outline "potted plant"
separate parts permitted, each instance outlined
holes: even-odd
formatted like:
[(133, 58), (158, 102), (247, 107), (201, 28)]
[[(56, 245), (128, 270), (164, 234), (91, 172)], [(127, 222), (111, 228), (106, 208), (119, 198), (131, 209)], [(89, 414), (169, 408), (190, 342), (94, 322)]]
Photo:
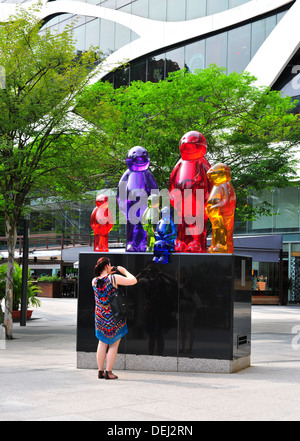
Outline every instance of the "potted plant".
[(49, 297), (56, 298), (61, 297), (61, 278), (56, 276), (42, 276), (37, 279), (37, 284), (39, 288), (41, 291), (40, 297)]
[[(22, 294), (22, 269), (16, 262), (14, 265), (14, 272), (13, 295), (13, 318), (15, 319), (20, 317), (20, 310)], [(33, 311), (28, 308), (33, 307), (40, 307), (40, 300), (36, 296), (40, 293), (40, 289), (34, 284), (30, 274), (30, 270), (28, 270), (27, 294), (27, 318), (31, 317)], [(0, 265), (0, 298), (2, 301), (5, 297), (6, 278), (7, 270), (7, 264)]]

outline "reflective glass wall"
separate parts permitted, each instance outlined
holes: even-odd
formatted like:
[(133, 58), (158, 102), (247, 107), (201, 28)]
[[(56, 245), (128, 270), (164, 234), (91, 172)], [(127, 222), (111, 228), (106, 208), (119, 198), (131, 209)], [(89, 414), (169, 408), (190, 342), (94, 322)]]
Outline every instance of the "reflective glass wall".
[[(186, 67), (192, 73), (197, 69), (203, 69), (214, 63), (218, 65), (226, 68), (228, 73), (235, 72), (242, 72), (246, 67), (265, 40), (276, 26), (286, 12), (280, 12), (269, 17), (211, 36), (156, 55), (151, 57), (146, 57), (130, 63), (130, 67), (127, 70), (127, 75), (125, 80), (129, 82), (124, 84), (124, 77), (117, 72), (108, 75), (105, 79), (114, 83), (115, 88), (138, 79), (155, 82), (165, 78), (169, 73)], [(136, 74), (137, 70), (141, 76), (139, 78)]]
[(135, 0), (131, 1), (127, 0), (103, 0), (99, 2), (99, 0), (88, 0), (87, 3), (95, 3), (108, 8), (122, 10), (126, 8), (126, 12), (129, 12), (134, 15), (161, 21), (182, 21), (194, 19), (221, 12), (247, 3), (252, 0)]
[(139, 37), (137, 34), (130, 29), (120, 24), (108, 20), (91, 17), (77, 16), (70, 14), (62, 14), (55, 17), (46, 23), (41, 32), (45, 29), (48, 28), (61, 31), (67, 26), (72, 26), (74, 38), (76, 41), (76, 47), (79, 52), (82, 52), (86, 50), (91, 46), (98, 47), (104, 56), (108, 56), (117, 50)]
[(263, 201), (267, 201), (272, 207), (270, 216), (263, 216), (255, 221), (247, 222), (245, 226), (238, 223), (235, 224), (235, 234), (267, 234), (278, 233), (280, 234), (298, 232), (300, 231), (300, 186), (295, 187), (281, 188), (275, 188), (260, 195), (253, 194), (252, 198), (249, 198), (248, 203), (255, 207), (260, 206)]

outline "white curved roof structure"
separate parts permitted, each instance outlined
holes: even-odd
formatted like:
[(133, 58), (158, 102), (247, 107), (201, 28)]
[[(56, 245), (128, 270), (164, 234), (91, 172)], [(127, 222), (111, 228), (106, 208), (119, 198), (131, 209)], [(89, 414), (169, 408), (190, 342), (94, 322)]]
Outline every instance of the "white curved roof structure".
[[(126, 61), (130, 61), (169, 46), (225, 29), (256, 18), (289, 4), (293, 4), (292, 0), (252, 0), (240, 6), (215, 14), (204, 17), (186, 21), (174, 22), (152, 20), (116, 10), (79, 1), (51, 1), (43, 0), (43, 5), (39, 14), (40, 19), (59, 14), (67, 13), (109, 20), (125, 26), (135, 32), (140, 37), (117, 50), (109, 56), (99, 69), (99, 75), (93, 79), (96, 81), (101, 78), (114, 68)], [(258, 78), (258, 84), (271, 86), (280, 75), (287, 63), (300, 47), (300, 28), (299, 24), (300, 10), (300, 0), (296, 0), (290, 9), (278, 24), (255, 55), (246, 69)], [(9, 16), (15, 13), (17, 7), (30, 8), (36, 1), (29, 1), (18, 5), (0, 3), (0, 21), (9, 21)]]

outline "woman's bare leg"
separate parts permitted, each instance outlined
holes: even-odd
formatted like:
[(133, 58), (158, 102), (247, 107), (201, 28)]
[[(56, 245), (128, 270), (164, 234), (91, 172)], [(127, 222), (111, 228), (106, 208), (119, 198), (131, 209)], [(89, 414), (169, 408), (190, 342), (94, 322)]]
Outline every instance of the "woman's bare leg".
[(97, 362), (99, 372), (104, 370), (104, 365), (107, 349), (108, 345), (100, 341), (99, 340), (97, 351)]
[(108, 371), (112, 371), (114, 363), (115, 362), (118, 350), (118, 347), (121, 339), (120, 339), (108, 347), (110, 348), (109, 349), (107, 355), (107, 361), (106, 370)]

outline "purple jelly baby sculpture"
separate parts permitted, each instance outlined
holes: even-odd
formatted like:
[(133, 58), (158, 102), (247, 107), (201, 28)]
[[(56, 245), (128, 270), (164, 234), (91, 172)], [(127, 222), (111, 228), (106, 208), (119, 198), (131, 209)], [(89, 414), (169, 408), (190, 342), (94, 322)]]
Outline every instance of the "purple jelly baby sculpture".
[(119, 182), (118, 189), (118, 202), (121, 212), (126, 216), (127, 226), (126, 252), (145, 252), (147, 247), (147, 233), (144, 229), (142, 223), (142, 218), (145, 211), (148, 206), (148, 198), (152, 192), (158, 194), (158, 186), (153, 175), (149, 170), (150, 159), (148, 151), (143, 147), (139, 146), (135, 146), (128, 151), (126, 161), (128, 169), (125, 172)]

